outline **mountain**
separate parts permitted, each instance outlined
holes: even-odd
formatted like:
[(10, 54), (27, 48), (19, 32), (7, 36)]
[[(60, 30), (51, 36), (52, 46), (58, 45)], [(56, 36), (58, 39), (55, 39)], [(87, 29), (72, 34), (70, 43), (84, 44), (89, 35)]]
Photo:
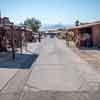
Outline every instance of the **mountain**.
[(59, 24), (56, 24), (52, 25), (44, 25), (39, 29), (42, 31), (47, 31), (49, 29), (64, 29), (65, 27), (65, 25)]
[(40, 29), (40, 31), (47, 31), (49, 29), (68, 29), (72, 27), (73, 27), (73, 25), (69, 25), (57, 24), (52, 24), (54, 25), (48, 24), (50, 25), (43, 25)]

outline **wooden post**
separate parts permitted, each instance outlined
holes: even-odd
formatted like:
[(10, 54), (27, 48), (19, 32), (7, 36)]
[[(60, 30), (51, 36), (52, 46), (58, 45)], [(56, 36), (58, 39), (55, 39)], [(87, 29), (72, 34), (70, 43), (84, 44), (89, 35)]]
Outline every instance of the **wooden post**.
[(24, 26), (24, 37), (23, 35), (25, 46), (24, 44), (25, 47), (26, 52), (27, 50), (27, 33), (28, 33), (26, 29), (26, 26)]
[(19, 27), (19, 31), (21, 31), (20, 34), (20, 50), (21, 56), (23, 52), (22, 47), (22, 32), (23, 32)]
[(11, 41), (12, 53), (12, 59), (15, 60), (15, 54), (14, 41), (14, 27), (12, 23), (11, 28)]
[(77, 29), (75, 30), (76, 36), (76, 38), (77, 44), (76, 44), (79, 49), (80, 45), (80, 36), (79, 29)]

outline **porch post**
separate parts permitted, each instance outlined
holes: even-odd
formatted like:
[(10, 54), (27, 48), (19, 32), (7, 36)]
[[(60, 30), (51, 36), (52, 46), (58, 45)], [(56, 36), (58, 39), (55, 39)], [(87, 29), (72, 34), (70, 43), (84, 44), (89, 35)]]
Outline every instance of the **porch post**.
[(12, 53), (12, 59), (15, 60), (15, 54), (14, 41), (14, 27), (12, 23), (11, 28), (11, 41)]
[(24, 37), (23, 35), (25, 46), (24, 44), (25, 48), (26, 52), (28, 50), (27, 47), (27, 36), (28, 32), (27, 31), (26, 26), (24, 26)]
[(80, 47), (80, 36), (79, 29), (74, 30), (76, 31), (75, 34), (76, 32), (76, 37), (77, 45), (76, 43), (77, 47)]

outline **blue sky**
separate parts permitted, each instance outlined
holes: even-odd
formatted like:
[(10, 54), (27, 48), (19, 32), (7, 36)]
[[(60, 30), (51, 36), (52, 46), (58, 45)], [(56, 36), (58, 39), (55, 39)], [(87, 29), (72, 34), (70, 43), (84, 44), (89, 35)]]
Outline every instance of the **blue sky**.
[(78, 19), (83, 22), (90, 21), (100, 20), (100, 0), (0, 0), (0, 7), (2, 14), (2, 16), (6, 16), (10, 17), (10, 19), (16, 23), (18, 23), (23, 22), (26, 18), (30, 17), (34, 17), (40, 20), (44, 24), (72, 24)]

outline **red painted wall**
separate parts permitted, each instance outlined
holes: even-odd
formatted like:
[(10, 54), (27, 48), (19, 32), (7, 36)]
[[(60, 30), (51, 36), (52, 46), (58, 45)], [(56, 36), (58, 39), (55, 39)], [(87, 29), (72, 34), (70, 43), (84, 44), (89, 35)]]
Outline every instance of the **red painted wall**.
[(99, 44), (100, 44), (100, 25), (95, 25), (95, 27), (94, 25), (92, 29), (93, 41), (93, 45), (96, 46)]

